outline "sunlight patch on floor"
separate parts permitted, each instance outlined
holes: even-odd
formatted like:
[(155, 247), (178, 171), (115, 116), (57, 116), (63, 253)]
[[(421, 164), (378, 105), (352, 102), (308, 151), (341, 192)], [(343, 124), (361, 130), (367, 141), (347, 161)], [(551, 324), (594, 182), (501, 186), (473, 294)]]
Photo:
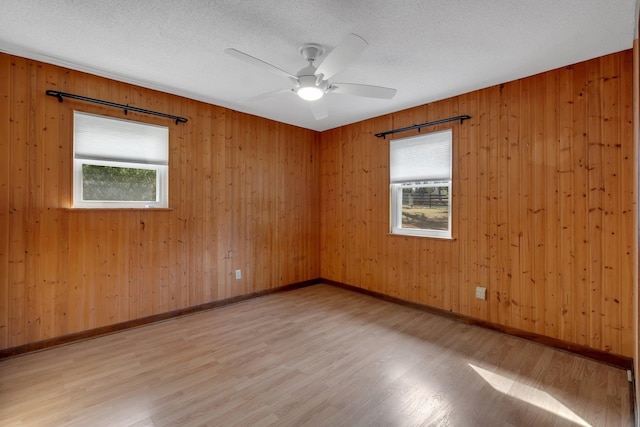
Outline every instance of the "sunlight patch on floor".
[(493, 388), (499, 392), (527, 403), (554, 414), (574, 423), (586, 427), (593, 427), (567, 407), (546, 392), (540, 390), (504, 376), (469, 363), (468, 365), (479, 375)]

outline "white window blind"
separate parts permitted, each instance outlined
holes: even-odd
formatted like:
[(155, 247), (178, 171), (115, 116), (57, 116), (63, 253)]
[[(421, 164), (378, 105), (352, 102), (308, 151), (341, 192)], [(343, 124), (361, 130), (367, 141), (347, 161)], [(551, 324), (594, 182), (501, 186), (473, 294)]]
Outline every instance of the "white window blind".
[(441, 131), (418, 136), (390, 141), (390, 180), (392, 184), (425, 181), (451, 181), (452, 130)]
[(164, 127), (125, 120), (110, 118), (79, 112), (74, 112), (74, 159), (92, 159), (143, 164), (168, 165), (168, 128)]

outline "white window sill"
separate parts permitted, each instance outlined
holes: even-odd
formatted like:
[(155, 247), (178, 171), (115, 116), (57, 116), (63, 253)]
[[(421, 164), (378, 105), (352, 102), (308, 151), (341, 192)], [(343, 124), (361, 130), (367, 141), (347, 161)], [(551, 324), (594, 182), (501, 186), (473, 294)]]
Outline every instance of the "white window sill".
[(401, 237), (422, 238), (435, 239), (449, 241), (453, 241), (458, 240), (454, 237), (436, 236), (428, 235), (424, 235), (404, 233), (387, 233), (388, 236), (397, 237)]

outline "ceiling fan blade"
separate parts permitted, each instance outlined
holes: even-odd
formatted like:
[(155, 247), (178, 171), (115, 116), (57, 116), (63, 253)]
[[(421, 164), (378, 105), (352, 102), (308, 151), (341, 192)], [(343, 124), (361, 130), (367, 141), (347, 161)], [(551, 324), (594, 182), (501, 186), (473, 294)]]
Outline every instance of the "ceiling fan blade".
[(224, 50), (228, 55), (232, 56), (245, 62), (262, 68), (269, 71), (292, 79), (297, 80), (297, 77), (284, 70), (281, 69), (273, 65), (259, 59), (247, 54), (232, 48), (228, 48)]
[(357, 35), (352, 33), (341, 43), (331, 51), (317, 68), (316, 75), (320, 74), (324, 74), (324, 79), (328, 79), (346, 67), (347, 64), (353, 60), (364, 51), (368, 44), (364, 39)]
[(316, 120), (321, 120), (328, 117), (328, 111), (327, 106), (324, 102), (323, 100), (319, 100), (315, 101), (309, 102), (311, 110), (313, 115)]
[(364, 97), (384, 99), (390, 99), (394, 97), (398, 90), (390, 88), (377, 86), (359, 84), (345, 83), (331, 83), (331, 92), (336, 93), (340, 93)]

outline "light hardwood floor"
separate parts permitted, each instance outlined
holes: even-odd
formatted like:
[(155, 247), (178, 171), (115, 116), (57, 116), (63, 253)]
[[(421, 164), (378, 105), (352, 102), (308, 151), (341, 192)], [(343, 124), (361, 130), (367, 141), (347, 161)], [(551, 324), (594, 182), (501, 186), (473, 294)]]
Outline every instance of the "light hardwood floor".
[(202, 313), (18, 357), (0, 362), (0, 426), (262, 426), (432, 426), (629, 426), (631, 422), (627, 376), (625, 371), (577, 356), (328, 285), (319, 285), (277, 294)]

